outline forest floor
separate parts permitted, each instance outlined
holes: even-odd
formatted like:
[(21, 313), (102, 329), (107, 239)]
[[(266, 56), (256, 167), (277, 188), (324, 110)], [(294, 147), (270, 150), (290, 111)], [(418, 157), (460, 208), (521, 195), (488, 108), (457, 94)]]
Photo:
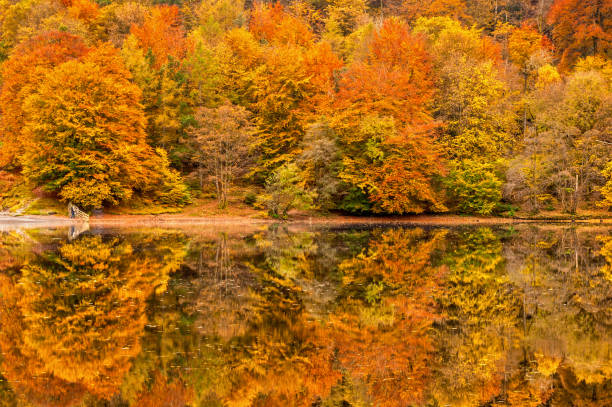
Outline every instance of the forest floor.
[[(189, 205), (183, 208), (167, 208), (143, 204), (139, 207), (117, 207), (89, 217), (89, 225), (100, 227), (203, 227), (207, 230), (221, 225), (224, 230), (235, 227), (236, 229), (283, 222), (288, 224), (305, 226), (334, 227), (365, 225), (424, 225), (441, 226), (464, 225), (495, 225), (525, 223), (560, 223), (571, 222), (612, 225), (612, 212), (579, 207), (578, 214), (573, 216), (559, 211), (543, 211), (535, 215), (520, 210), (511, 217), (495, 216), (488, 217), (468, 216), (449, 214), (426, 214), (406, 216), (352, 216), (335, 213), (331, 214), (323, 214), (319, 212), (303, 212), (293, 211), (286, 221), (269, 218), (263, 210), (245, 204), (244, 191), (230, 195), (229, 207), (222, 209), (218, 208), (215, 200), (208, 197), (197, 198)], [(58, 201), (47, 197), (35, 197), (15, 205), (18, 209), (0, 213), (0, 228), (28, 227), (56, 227), (76, 224), (80, 221), (68, 218), (66, 206)]]
[[(499, 216), (484, 217), (447, 214), (427, 214), (404, 216), (352, 216), (335, 213), (325, 214), (318, 212), (303, 212), (293, 211), (286, 221), (269, 218), (264, 210), (255, 208), (245, 203), (245, 197), (249, 193), (254, 196), (258, 192), (247, 188), (237, 188), (230, 193), (228, 208), (220, 209), (217, 205), (216, 200), (204, 195), (194, 199), (191, 204), (183, 208), (170, 208), (143, 203), (127, 207), (118, 207), (106, 210), (101, 214), (95, 214), (89, 218), (89, 226), (110, 227), (173, 227), (208, 226), (222, 225), (226, 229), (231, 226), (242, 227), (249, 225), (254, 226), (282, 222), (296, 225), (341, 227), (345, 225), (384, 225), (405, 224), (442, 226), (447, 225), (494, 225), (537, 222), (542, 223), (575, 222), (593, 224), (612, 224), (612, 212), (579, 207), (578, 214), (572, 215), (557, 210), (545, 211), (535, 214), (519, 211), (509, 217)], [(0, 226), (16, 225), (36, 227), (72, 225), (80, 221), (67, 218), (67, 206), (54, 198), (40, 193), (31, 192), (25, 187), (16, 189), (15, 195), (1, 205), (6, 208), (7, 212), (0, 212)]]

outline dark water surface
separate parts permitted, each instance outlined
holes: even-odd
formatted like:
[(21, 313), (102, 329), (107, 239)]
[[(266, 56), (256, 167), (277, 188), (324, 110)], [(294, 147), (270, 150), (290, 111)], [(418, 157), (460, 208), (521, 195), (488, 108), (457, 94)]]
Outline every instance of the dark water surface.
[(556, 226), (418, 228), (414, 227), (319, 229), (280, 226), (247, 231), (146, 229), (70, 231), (66, 229), (11, 230), (0, 233), (0, 406), (523, 406), (612, 406), (612, 229), (604, 227), (571, 228)]

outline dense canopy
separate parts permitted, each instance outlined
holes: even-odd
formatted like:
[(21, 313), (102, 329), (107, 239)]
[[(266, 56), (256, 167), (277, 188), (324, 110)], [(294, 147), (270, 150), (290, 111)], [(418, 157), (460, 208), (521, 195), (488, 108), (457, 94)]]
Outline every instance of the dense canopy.
[(243, 202), (283, 218), (293, 209), (393, 214), (452, 211), (485, 215), (547, 210), (607, 210), (611, 209), (612, 7), (610, 0), (502, 0), (498, 1), (432, 0), (423, 1), (309, 0), (259, 1), (205, 0), (163, 2), (98, 0), (0, 0), (0, 193), (4, 197), (28, 190), (33, 198), (44, 196), (92, 209), (116, 206), (160, 205), (167, 208), (215, 199), (221, 209)]

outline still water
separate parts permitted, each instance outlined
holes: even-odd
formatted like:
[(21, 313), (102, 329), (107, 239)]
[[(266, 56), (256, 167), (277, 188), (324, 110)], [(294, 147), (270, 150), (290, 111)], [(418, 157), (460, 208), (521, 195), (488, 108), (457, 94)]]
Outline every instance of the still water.
[(10, 230), (0, 233), (0, 406), (544, 406), (612, 406), (612, 228), (543, 226), (422, 228), (413, 227), (301, 228), (281, 225), (250, 230), (205, 230), (137, 229), (71, 231), (63, 229)]

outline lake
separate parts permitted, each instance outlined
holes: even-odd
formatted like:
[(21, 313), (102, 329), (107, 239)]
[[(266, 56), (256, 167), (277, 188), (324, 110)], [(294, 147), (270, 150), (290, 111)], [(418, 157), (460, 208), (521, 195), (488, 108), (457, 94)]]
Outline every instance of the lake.
[(598, 226), (540, 225), (432, 227), (386, 226), (308, 227), (285, 224), (247, 228), (139, 229), (5, 229), (0, 235), (0, 405), (7, 406), (522, 406), (612, 406), (612, 227)]

